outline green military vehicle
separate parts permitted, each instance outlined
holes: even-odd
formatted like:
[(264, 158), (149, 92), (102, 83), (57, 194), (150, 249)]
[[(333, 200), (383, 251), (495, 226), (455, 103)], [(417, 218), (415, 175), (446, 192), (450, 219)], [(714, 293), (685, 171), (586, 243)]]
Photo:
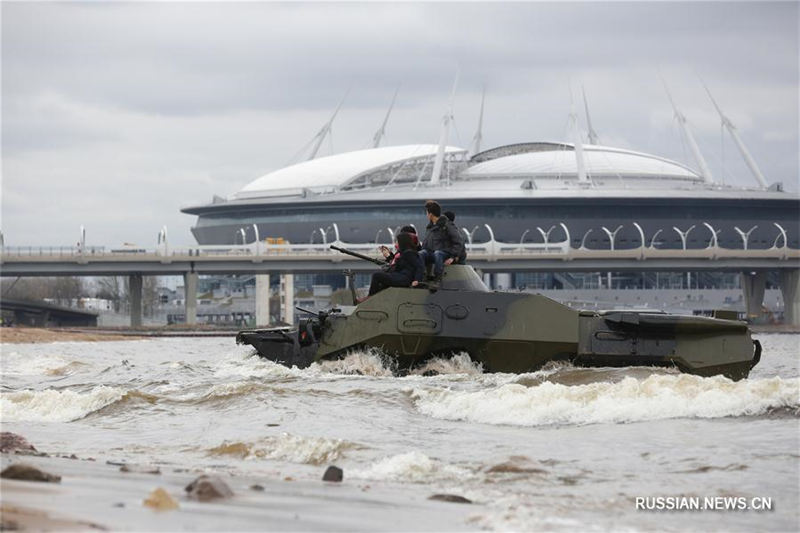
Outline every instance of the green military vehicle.
[(449, 265), (439, 283), (415, 288), (388, 288), (357, 304), (354, 295), (354, 304), (315, 313), (300, 321), (298, 328), (279, 328), (244, 330), (238, 333), (236, 343), (252, 345), (261, 356), (284, 365), (302, 368), (320, 360), (339, 358), (357, 349), (376, 348), (396, 360), (398, 369), (413, 367), (432, 357), (444, 357), (464, 352), (490, 372), (521, 373), (535, 371), (550, 361), (568, 361), (577, 366), (604, 367), (642, 366), (674, 367), (683, 372), (704, 376), (723, 375), (734, 380), (744, 379), (760, 359), (761, 345), (752, 338), (746, 322), (718, 318), (672, 315), (660, 312), (607, 311), (603, 312), (575, 310), (541, 295), (490, 291), (472, 267), (465, 265)]

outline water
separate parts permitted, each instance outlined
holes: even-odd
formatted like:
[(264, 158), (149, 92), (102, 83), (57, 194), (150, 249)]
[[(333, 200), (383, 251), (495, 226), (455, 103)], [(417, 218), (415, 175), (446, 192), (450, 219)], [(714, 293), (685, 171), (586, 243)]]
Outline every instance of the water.
[[(345, 481), (389, 485), (410, 495), (443, 492), (459, 494), (482, 504), (464, 523), (464, 529), (486, 528), (503, 530), (652, 529), (796, 530), (798, 526), (800, 435), (800, 335), (760, 335), (765, 355), (746, 381), (733, 382), (721, 377), (701, 378), (662, 369), (583, 369), (559, 364), (526, 375), (484, 374), (465, 357), (435, 361), (415, 375), (395, 378), (376, 354), (364, 353), (304, 370), (288, 369), (254, 356), (250, 347), (236, 347), (231, 339), (164, 339), (116, 342), (2, 345), (2, 430), (23, 434), (42, 451), (177, 468), (200, 468), (238, 474), (318, 480), (325, 465), (333, 463), (345, 469)], [(773, 511), (637, 511), (636, 497), (771, 497)], [(424, 370), (436, 370), (440, 375), (423, 377)]]

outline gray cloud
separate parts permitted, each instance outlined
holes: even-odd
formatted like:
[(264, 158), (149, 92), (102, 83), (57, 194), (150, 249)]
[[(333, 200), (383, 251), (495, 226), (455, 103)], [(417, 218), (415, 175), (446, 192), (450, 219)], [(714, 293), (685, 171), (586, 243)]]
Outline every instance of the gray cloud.
[(533, 139), (564, 140), (571, 84), (577, 98), (581, 83), (586, 87), (596, 128), (605, 142), (687, 161), (657, 72), (669, 82), (715, 172), (736, 184), (752, 182), (729, 140), (721, 149), (719, 121), (696, 76), (702, 75), (737, 126), (769, 179), (798, 187), (798, 5), (794, 3), (667, 3), (396, 4), (158, 3), (2, 3), (3, 228), (8, 243), (55, 244), (72, 242), (80, 224), (86, 225), (93, 242), (115, 244), (124, 241), (151, 244), (160, 225), (167, 224), (174, 239), (189, 243), (191, 218), (177, 212), (180, 206), (231, 193), (269, 170), (285, 165), (319, 128), (348, 87), (353, 87), (334, 129), (333, 151), (362, 148), (371, 137), (397, 83), (403, 83), (388, 131), (388, 143), (434, 142), (456, 68), (461, 70), (453, 143), (467, 144), (473, 133), (481, 85), (488, 87), (484, 138), (487, 146)]

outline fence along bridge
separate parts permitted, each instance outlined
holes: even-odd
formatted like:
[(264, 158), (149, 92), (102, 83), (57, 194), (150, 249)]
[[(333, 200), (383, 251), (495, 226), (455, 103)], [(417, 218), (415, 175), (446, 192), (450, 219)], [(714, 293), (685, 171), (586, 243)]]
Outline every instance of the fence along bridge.
[[(338, 240), (313, 244), (275, 244), (257, 240), (249, 244), (223, 245), (169, 246), (164, 227), (159, 234), (157, 247), (151, 249), (132, 247), (110, 248), (85, 245), (85, 231), (77, 247), (45, 247), (3, 246), (0, 250), (0, 275), (5, 277), (42, 276), (130, 276), (132, 326), (141, 325), (141, 297), (142, 275), (184, 275), (186, 291), (186, 317), (189, 324), (196, 323), (196, 283), (199, 274), (256, 274), (257, 321), (259, 299), (268, 295), (270, 272), (282, 274), (285, 307), (293, 309), (293, 273), (345, 270), (371, 271), (376, 268), (373, 264), (355, 259), (330, 249), (331, 244), (367, 255), (375, 255), (377, 244), (351, 244)], [(767, 271), (779, 271), (787, 322), (800, 325), (800, 250), (788, 247), (785, 232), (782, 227), (772, 246), (766, 249), (750, 249), (743, 234), (743, 248), (734, 249), (719, 247), (713, 227), (707, 246), (699, 249), (688, 249), (684, 240), (682, 249), (660, 249), (654, 237), (648, 246), (642, 229), (635, 223), (641, 234), (641, 246), (634, 248), (616, 249), (611, 231), (609, 249), (590, 249), (585, 246), (585, 236), (579, 248), (570, 247), (569, 230), (563, 225), (567, 238), (559, 242), (548, 242), (543, 230), (544, 243), (509, 243), (496, 241), (489, 225), (490, 240), (483, 243), (467, 242), (468, 262), (483, 272), (539, 271), (544, 272), (580, 271), (588, 272), (661, 271), (694, 271), (741, 272), (748, 311), (761, 309)]]

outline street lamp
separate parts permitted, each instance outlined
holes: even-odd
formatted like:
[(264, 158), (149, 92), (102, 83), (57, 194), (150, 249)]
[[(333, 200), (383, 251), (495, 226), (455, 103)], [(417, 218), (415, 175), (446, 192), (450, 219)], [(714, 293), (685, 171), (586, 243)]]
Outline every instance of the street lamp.
[(718, 235), (722, 230), (715, 230), (711, 225), (706, 222), (703, 222), (703, 225), (709, 229), (712, 235), (711, 239), (707, 248), (718, 248)]
[(686, 230), (686, 232), (682, 232), (678, 227), (673, 226), (673, 228), (679, 235), (681, 239), (682, 243), (682, 249), (685, 250), (687, 249), (687, 240), (689, 233), (697, 226), (693, 225)]
[(539, 231), (543, 238), (544, 243), (546, 246), (549, 242), (549, 236), (550, 234), (556, 226), (552, 225), (546, 232), (540, 227), (537, 226), (537, 230)]
[(743, 242), (743, 249), (748, 251), (748, 242), (750, 234), (759, 226), (756, 225), (746, 232), (742, 231), (738, 226), (734, 226), (734, 228), (741, 237)]
[(610, 242), (610, 250), (613, 251), (615, 250), (615, 238), (618, 231), (624, 226), (620, 225), (613, 231), (611, 231), (603, 225), (602, 230), (608, 235)]

